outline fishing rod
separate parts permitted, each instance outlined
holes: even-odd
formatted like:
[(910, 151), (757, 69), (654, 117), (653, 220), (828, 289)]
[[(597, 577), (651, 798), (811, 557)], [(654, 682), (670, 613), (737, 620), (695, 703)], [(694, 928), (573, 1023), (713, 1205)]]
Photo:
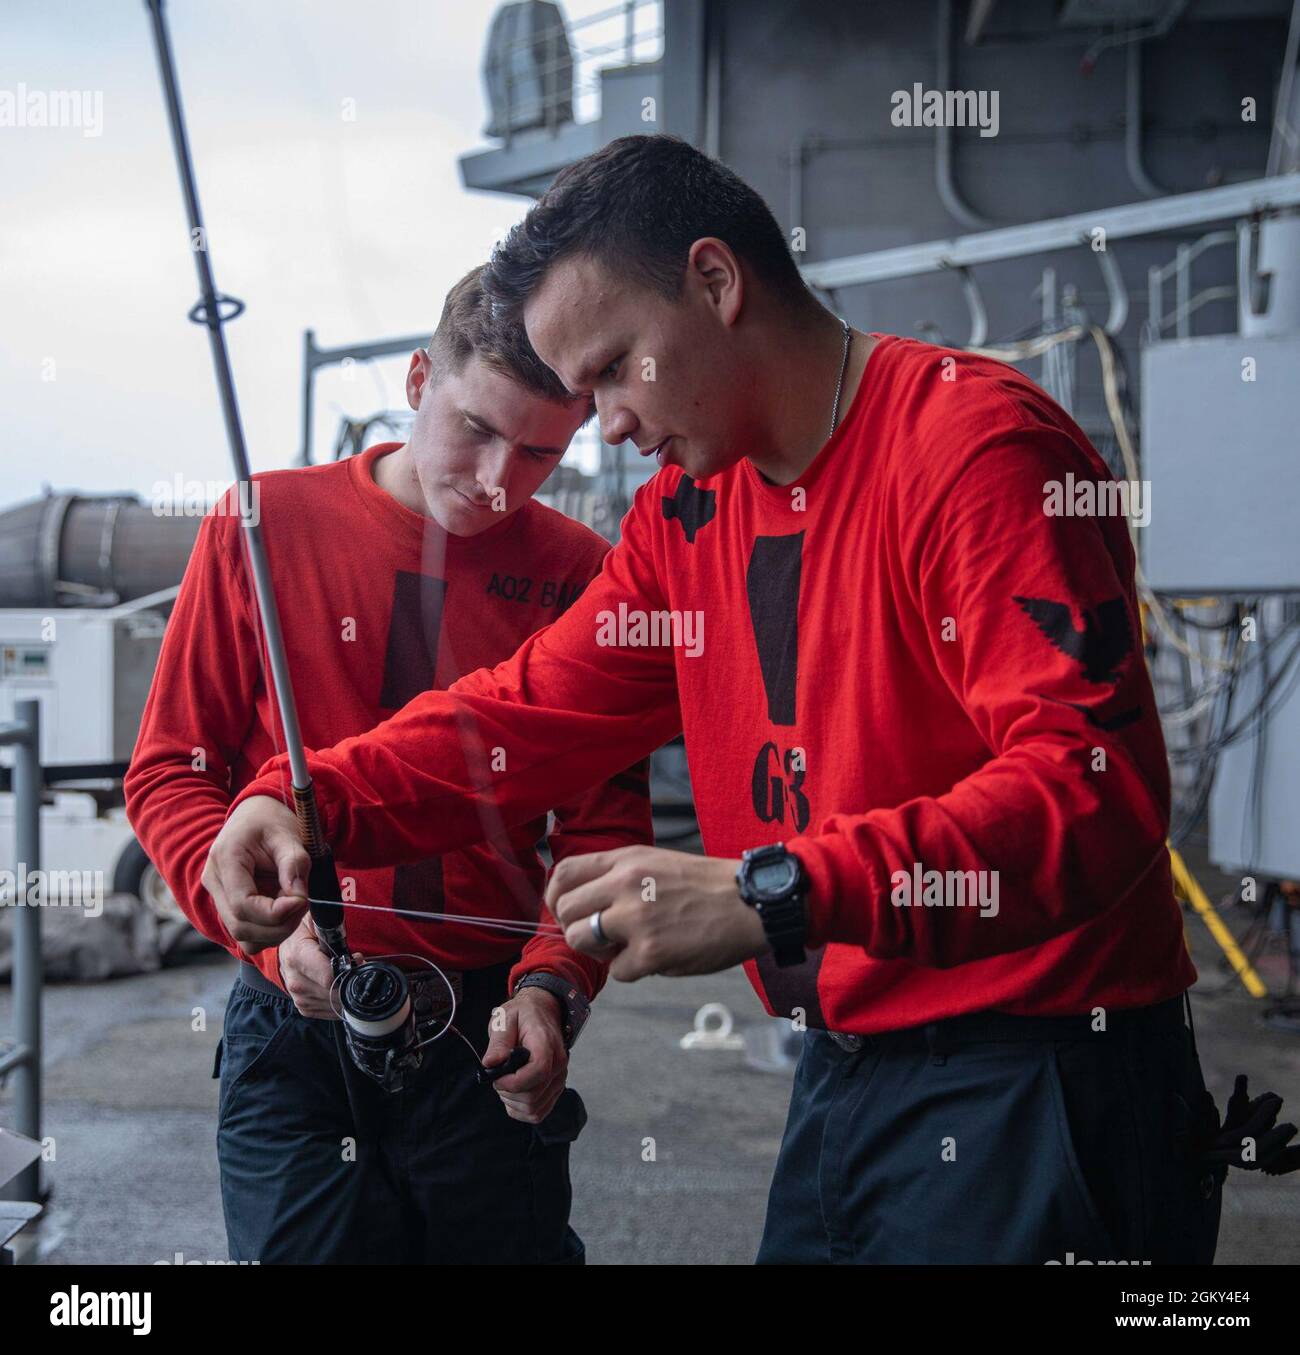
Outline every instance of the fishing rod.
[[(237, 489), (242, 531), (252, 575), (263, 640), (290, 767), (292, 797), (300, 838), (309, 855), (308, 907), (318, 938), (330, 960), (340, 1007), (342, 1033), (350, 1059), (364, 1073), (389, 1091), (401, 1091), (406, 1073), (420, 1066), (422, 1048), (432, 1042), (418, 1026), (406, 973), (387, 957), (356, 962), (348, 948), (341, 886), (333, 854), (326, 838), (303, 743), (277, 602), (255, 502), (251, 472), (223, 326), (244, 312), (244, 302), (217, 291), (211, 266), (163, 0), (144, 0), (151, 22), (175, 158), (190, 229), (190, 240), (201, 296), (187, 317), (207, 329)], [(521, 1068), (530, 1058), (527, 1048), (514, 1049), (502, 1065), (478, 1071), (479, 1081), (491, 1081)], [(442, 977), (453, 997), (447, 1029), (455, 1015), (454, 990), (437, 966), (425, 960)]]
[(338, 876), (324, 832), (304, 748), (279, 615), (258, 516), (254, 511), (254, 488), (223, 326), (244, 312), (244, 302), (217, 292), (211, 265), (162, 0), (145, 0), (151, 19), (175, 155), (189, 222), (191, 247), (199, 280), (201, 299), (188, 313), (189, 320), (207, 327), (231, 458), (234, 466), (242, 530), (249, 560), (276, 702), (280, 714), (290, 766), (293, 801), (301, 838), (311, 860), (309, 883), (311, 918), (336, 970), (350, 965)]

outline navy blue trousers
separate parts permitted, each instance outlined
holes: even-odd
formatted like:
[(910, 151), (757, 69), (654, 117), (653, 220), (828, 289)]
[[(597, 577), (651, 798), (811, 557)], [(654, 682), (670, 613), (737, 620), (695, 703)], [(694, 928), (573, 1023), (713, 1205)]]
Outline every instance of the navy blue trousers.
[(769, 1199), (758, 1262), (780, 1264), (998, 1263), (1002, 1264), (1211, 1263), (1219, 1231), (1220, 1183), (1199, 1167), (1192, 1145), (1194, 1110), (1203, 1088), (1200, 1066), (1182, 1017), (1181, 998), (1153, 1007), (1109, 1014), (1107, 1032), (1091, 1032), (1087, 1018), (1065, 1018), (1064, 1022), (982, 1014), (864, 1040), (858, 1051), (845, 1051), (825, 1032), (809, 1031), (797, 1071), (788, 1120)]
[[(450, 1032), (424, 1051), (424, 1064), (401, 1093), (388, 1093), (357, 1073), (345, 1080), (332, 1022), (302, 1018), (285, 995), (258, 990), (240, 978), (230, 993), (214, 1074), (220, 1077), (217, 1147), (230, 1260), (268, 1263), (582, 1264), (584, 1246), (570, 1226), (569, 1146), (585, 1118), (577, 1092), (568, 1088), (541, 1132), (508, 1117), (494, 1090), (476, 1084), (472, 1053)], [(465, 996), (456, 1025), (483, 1053), (492, 1008), (504, 999), (508, 965), (465, 974)]]

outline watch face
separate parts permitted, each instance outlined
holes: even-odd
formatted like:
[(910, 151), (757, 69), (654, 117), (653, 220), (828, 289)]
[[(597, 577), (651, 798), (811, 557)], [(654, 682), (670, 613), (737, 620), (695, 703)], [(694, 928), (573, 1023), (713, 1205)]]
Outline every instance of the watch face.
[(760, 897), (766, 899), (777, 899), (796, 882), (798, 868), (795, 860), (789, 857), (782, 857), (774, 860), (762, 862), (752, 869), (749, 877), (752, 889)]

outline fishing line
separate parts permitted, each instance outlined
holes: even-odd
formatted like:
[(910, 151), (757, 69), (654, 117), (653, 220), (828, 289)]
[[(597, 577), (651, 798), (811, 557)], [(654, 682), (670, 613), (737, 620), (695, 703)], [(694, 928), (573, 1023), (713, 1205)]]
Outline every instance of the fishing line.
[[(416, 919), (478, 926), (516, 932), (521, 934), (563, 936), (565, 929), (557, 923), (530, 922), (524, 919), (499, 919), (468, 915), (406, 909), (381, 905), (373, 905), (344, 901), (339, 906), (345, 908), (399, 915)], [(318, 901), (307, 899), (309, 905)]]

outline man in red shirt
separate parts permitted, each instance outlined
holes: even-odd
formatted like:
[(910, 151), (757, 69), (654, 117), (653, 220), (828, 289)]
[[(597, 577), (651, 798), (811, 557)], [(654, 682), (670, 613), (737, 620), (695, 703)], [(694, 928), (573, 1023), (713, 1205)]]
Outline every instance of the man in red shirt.
[[(493, 1065), (520, 1043), (531, 1052), (527, 1066), (486, 1089), (476, 1084), (474, 1056), (452, 1031), (425, 1049), (422, 1067), (399, 1094), (379, 1088), (338, 1057), (330, 966), (308, 919), (267, 948), (231, 932), (199, 879), (208, 850), (237, 794), (284, 742), (260, 662), (259, 634), (237, 512), (218, 510), (205, 519), (170, 622), (126, 784), (128, 813), (140, 839), (198, 930), (242, 960), (223, 1026), (218, 1148), (232, 1259), (266, 1261), (554, 1261), (581, 1258), (581, 1245), (568, 1223), (568, 1144), (582, 1124), (581, 1101), (565, 1087), (567, 1050), (605, 976), (602, 962), (575, 955), (557, 935), (534, 934), (519, 955), (518, 930), (549, 917), (540, 903), (546, 873), (536, 849), (553, 806), (552, 858), (651, 841), (647, 772), (642, 766), (595, 791), (573, 787), (509, 826), (486, 812), (475, 835), (396, 866), (337, 852), (345, 899), (366, 906), (347, 913), (349, 942), (366, 956), (391, 955), (414, 976), (433, 1022), (447, 987), (424, 962), (437, 964), (458, 993), (456, 1028), (467, 1035)], [(588, 399), (571, 399), (514, 326), (493, 324), (477, 268), (451, 290), (430, 348), (412, 355), (406, 385), (415, 420), (406, 444), (380, 444), (347, 461), (254, 478), (306, 740), (323, 746), (370, 729), (418, 694), (508, 656), (529, 634), (563, 614), (598, 570), (609, 545), (591, 530), (533, 500), (591, 407)], [(481, 925), (436, 920), (441, 913), (485, 918)], [(488, 745), (482, 755), (509, 767), (509, 755)], [(428, 921), (387, 910), (432, 913)]]
[[(1180, 1005), (1192, 981), (1165, 845), (1170, 793), (1163, 739), (1141, 650), (1132, 549), (1123, 519), (1051, 516), (1051, 485), (1110, 478), (1084, 434), (1037, 386), (1007, 366), (914, 341), (851, 331), (808, 293), (766, 204), (728, 170), (671, 137), (622, 138), (566, 170), (495, 253), (485, 285), (571, 392), (594, 397), (606, 441), (633, 440), (664, 469), (640, 491), (601, 574), (571, 611), (502, 664), (417, 699), (379, 729), (309, 759), (331, 836), (372, 861), (404, 861), (473, 833), (479, 803), (490, 802), (507, 822), (684, 732), (706, 857), (640, 847), (568, 859), (552, 874), (547, 897), (575, 949), (610, 957), (614, 977), (710, 972), (742, 961), (766, 1006), (808, 1028), (759, 1255), (765, 1262), (1209, 1260), (1217, 1233), (1219, 1187), (1190, 1146), (1205, 1092)], [(245, 791), (210, 854), (205, 879), (234, 934), (282, 934), (302, 912), (304, 862), (275, 762)], [(511, 773), (484, 779), (457, 748), (462, 719), (510, 749)], [(278, 898), (258, 894), (248, 861), (278, 873)]]

